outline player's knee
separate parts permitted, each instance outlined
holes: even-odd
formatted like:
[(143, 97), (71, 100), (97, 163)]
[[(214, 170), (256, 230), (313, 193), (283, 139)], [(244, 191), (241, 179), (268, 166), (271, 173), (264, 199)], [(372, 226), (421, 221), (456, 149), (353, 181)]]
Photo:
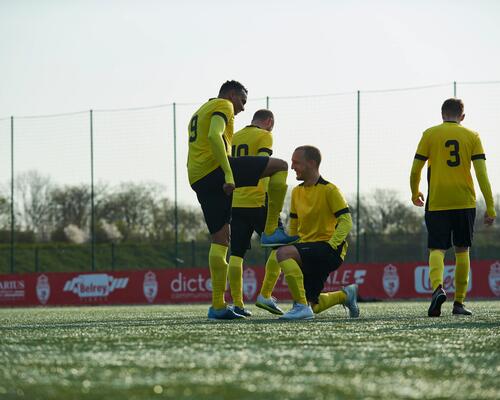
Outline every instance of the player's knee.
[(281, 262), (291, 258), (293, 258), (292, 246), (284, 246), (279, 248), (278, 249), (276, 252), (276, 258), (278, 262)]
[(270, 158), (270, 159), (268, 163), (268, 169), (270, 169), (270, 172), (273, 173), (283, 171), (288, 171), (288, 163), (284, 160), (276, 158)]

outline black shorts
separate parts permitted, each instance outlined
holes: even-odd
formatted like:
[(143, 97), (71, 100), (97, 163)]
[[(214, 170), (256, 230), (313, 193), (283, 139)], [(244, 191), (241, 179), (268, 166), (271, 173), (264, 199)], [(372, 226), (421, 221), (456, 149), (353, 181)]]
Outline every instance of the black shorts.
[(304, 286), (306, 293), (306, 297), (309, 302), (318, 303), (318, 298), (330, 273), (338, 269), (341, 265), (343, 261), (340, 256), (344, 243), (336, 251), (325, 241), (321, 242), (307, 242), (294, 244), (300, 255), (302, 263), (301, 267), (304, 277)]
[(447, 210), (439, 211), (425, 211), (425, 221), (428, 233), (428, 248), (433, 249), (437, 249), (448, 250), (451, 246), (464, 247), (468, 247), (472, 246), (473, 232), (476, 210), (475, 208), (468, 209)]
[(232, 208), (231, 225), (231, 255), (234, 255), (243, 258), (247, 250), (251, 248), (251, 238), (254, 231), (260, 235), (261, 235), (265, 227), (267, 212), (266, 207), (262, 206), (257, 208), (239, 208), (241, 207)]
[[(225, 179), (223, 170), (219, 167), (191, 185), (192, 189), (196, 192), (197, 197), (200, 204), (210, 233), (213, 234), (219, 231), (224, 225), (229, 223), (231, 219), (231, 210), (232, 196), (227, 196), (223, 190)], [(253, 186), (257, 186), (260, 178), (268, 163), (270, 157), (250, 156), (244, 156), (235, 158), (229, 157), (229, 161), (233, 174), (236, 187)]]

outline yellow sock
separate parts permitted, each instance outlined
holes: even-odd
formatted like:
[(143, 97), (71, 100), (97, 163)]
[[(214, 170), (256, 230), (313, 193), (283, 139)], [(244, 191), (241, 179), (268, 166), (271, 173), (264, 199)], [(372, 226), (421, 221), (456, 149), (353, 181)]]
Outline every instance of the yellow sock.
[(433, 290), (435, 290), (438, 286), (443, 284), (444, 264), (444, 257), (445, 253), (441, 250), (434, 249), (430, 251), (429, 258), (430, 278)]
[(319, 303), (312, 307), (314, 313), (318, 313), (322, 312), (335, 305), (339, 304), (343, 304), (346, 302), (347, 298), (346, 294), (342, 291), (337, 291), (335, 292), (321, 293), (319, 297)]
[(226, 261), (226, 256), (228, 247), (218, 244), (212, 243), (209, 252), (209, 266), (211, 275), (212, 291), (212, 305), (214, 309), (223, 309), (226, 305), (224, 298), (224, 294), (226, 285), (228, 265)]
[(307, 300), (305, 294), (304, 284), (304, 280), (302, 272), (299, 266), (295, 260), (291, 259), (283, 260), (279, 264), (284, 273), (287, 284), (292, 295), (293, 300), (299, 303), (303, 304), (307, 304)]
[(281, 269), (279, 264), (276, 258), (276, 250), (272, 250), (267, 261), (265, 269), (265, 275), (260, 293), (263, 297), (268, 298), (272, 297), (272, 292), (280, 275)]
[(231, 255), (229, 260), (228, 275), (230, 290), (234, 305), (244, 309), (243, 298), (242, 286), (243, 276), (243, 258), (236, 256)]
[(279, 215), (282, 209), (287, 189), (286, 178), (287, 180), (287, 171), (280, 171), (270, 177), (268, 188), (268, 208), (265, 228), (264, 232), (268, 235), (272, 234), (277, 228)]
[(455, 285), (455, 298), (454, 300), (460, 303), (464, 302), (466, 295), (468, 283), (470, 264), (469, 251), (465, 251), (467, 252), (456, 253)]

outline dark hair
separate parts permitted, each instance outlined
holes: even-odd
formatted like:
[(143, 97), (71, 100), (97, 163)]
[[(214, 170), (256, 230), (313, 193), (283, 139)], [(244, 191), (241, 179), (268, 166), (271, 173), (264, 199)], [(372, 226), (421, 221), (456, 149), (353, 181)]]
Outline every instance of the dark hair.
[(252, 121), (263, 121), (269, 118), (273, 118), (274, 121), (274, 116), (272, 112), (270, 110), (264, 109), (259, 109), (261, 110), (256, 111), (253, 116)]
[(238, 91), (242, 91), (247, 94), (249, 92), (248, 91), (240, 82), (233, 80), (229, 81), (226, 81), (221, 87), (219, 93), (219, 95), (223, 95), (233, 90)]
[(313, 146), (308, 145), (304, 145), (296, 148), (295, 151), (300, 150), (304, 151), (304, 156), (307, 161), (312, 160), (316, 161), (318, 168), (320, 164), (322, 157), (321, 158), (321, 153), (319, 149)]
[(462, 100), (460, 99), (454, 98), (450, 98), (446, 100), (445, 100), (441, 108), (441, 110), (442, 114), (451, 117), (458, 117), (462, 115), (464, 111), (464, 104)]

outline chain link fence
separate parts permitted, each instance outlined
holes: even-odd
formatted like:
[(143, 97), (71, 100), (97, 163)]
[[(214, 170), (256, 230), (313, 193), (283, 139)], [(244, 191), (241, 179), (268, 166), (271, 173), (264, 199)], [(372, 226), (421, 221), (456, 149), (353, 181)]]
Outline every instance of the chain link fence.
[[(188, 183), (186, 165), (188, 142), (186, 128), (190, 117), (203, 101), (197, 103), (175, 103), (150, 107), (112, 110), (93, 110), (57, 115), (0, 118), (0, 273), (38, 271), (73, 271), (206, 265), (208, 237), (195, 196)], [(323, 177), (339, 186), (348, 199), (354, 216), (355, 225), (351, 237), (347, 262), (403, 261), (425, 260), (426, 256), (426, 238), (422, 210), (412, 209), (409, 199), (409, 171), (420, 135), (427, 128), (440, 122), (440, 108), (444, 99), (455, 96), (464, 99), (466, 114), (464, 124), (480, 133), (486, 152), (490, 179), (494, 193), (500, 189), (500, 162), (497, 130), (500, 125), (500, 82), (463, 82), (402, 89), (352, 92), (311, 96), (250, 98), (245, 111), (235, 118), (235, 130), (248, 125), (255, 110), (268, 107), (275, 113), (274, 156), (290, 161), (294, 148), (308, 143), (319, 148), (323, 155), (321, 170)], [(477, 258), (496, 257), (500, 252), (500, 231), (496, 227), (487, 231), (480, 226), (478, 217), (478, 230), (472, 255)], [(249, 264), (263, 264), (267, 253), (255, 242), (245, 261)], [(291, 172), (287, 181), (290, 186), (297, 185)], [(426, 191), (426, 181), (422, 178), (422, 191)]]

